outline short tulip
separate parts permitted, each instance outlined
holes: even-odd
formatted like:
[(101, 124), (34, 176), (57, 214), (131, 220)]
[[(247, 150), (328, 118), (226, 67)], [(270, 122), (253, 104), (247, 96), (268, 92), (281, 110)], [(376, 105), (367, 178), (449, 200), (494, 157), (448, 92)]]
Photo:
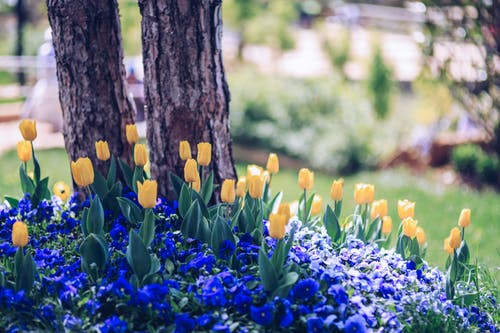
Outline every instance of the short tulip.
[(452, 255), (454, 250), (453, 249), (450, 245), (450, 237), (448, 237), (444, 239), (444, 243), (443, 247), (444, 251), (448, 253), (450, 255)]
[(12, 230), (12, 241), (13, 245), (17, 247), (21, 247), (21, 248), (27, 245), (28, 241), (28, 232), (27, 225), (24, 223), (20, 221), (16, 221), (13, 225)]
[(387, 235), (392, 232), (392, 224), (393, 226), (392, 218), (389, 216), (384, 216), (382, 219), (382, 226), (381, 230), (382, 234)]
[(285, 217), (286, 223), (287, 225), (291, 217), (291, 212), (290, 205), (287, 203), (281, 203), (278, 208), (278, 214), (284, 215)]
[(300, 188), (304, 190), (310, 190), (313, 188), (314, 184), (314, 172), (312, 172), (308, 169), (307, 168), (303, 168), (299, 170), (298, 179), (298, 183)]
[(269, 234), (272, 238), (277, 239), (283, 239), (285, 233), (286, 217), (285, 215), (279, 214), (270, 214), (269, 219)]
[(279, 161), (278, 157), (275, 153), (271, 153), (268, 158), (266, 166), (266, 168), (269, 172), (271, 174), (276, 174), (279, 170)]
[(372, 202), (371, 211), (371, 218), (372, 220), (378, 217), (380, 218), (387, 215), (388, 213), (388, 209), (387, 200), (383, 199), (375, 201)]
[(247, 185), (246, 177), (240, 177), (236, 185), (236, 196), (241, 198), (245, 196)]
[(132, 145), (136, 144), (139, 140), (139, 137), (136, 125), (134, 124), (130, 124), (126, 125), (126, 136), (128, 143)]
[(221, 190), (221, 201), (225, 203), (233, 203), (235, 200), (235, 183), (234, 179), (225, 179), (223, 182)]
[(179, 153), (180, 159), (184, 161), (188, 159), (192, 158), (190, 145), (188, 141), (187, 141), (184, 140), (179, 142)]
[(257, 199), (262, 198), (265, 180), (262, 176), (254, 175), (247, 180), (248, 182), (248, 190), (249, 194), (253, 199)]
[(142, 167), (143, 167), (147, 164), (148, 160), (146, 145), (144, 144), (136, 144), (134, 147), (134, 162), (137, 166)]
[(202, 143), (198, 143), (197, 148), (198, 149), (197, 156), (197, 161), (199, 165), (203, 166), (207, 166), (210, 164), (211, 158), (211, 144), (207, 142), (200, 142)]
[(157, 182), (154, 180), (145, 180), (144, 183), (137, 182), (138, 196), (138, 200), (143, 208), (153, 208), (156, 206), (157, 194)]
[(199, 176), (197, 168), (197, 164), (195, 160), (193, 159), (188, 159), (185, 164), (184, 171), (184, 178), (186, 182), (191, 183), (195, 182), (199, 177)]
[(463, 228), (469, 227), (470, 223), (471, 209), (463, 209), (461, 212), (458, 222), (458, 225)]
[(96, 154), (98, 159), (102, 161), (107, 161), (110, 157), (110, 152), (108, 144), (106, 141), (97, 141), (95, 144)]
[(455, 227), (451, 229), (450, 233), (450, 237), (449, 244), (452, 249), (456, 249), (460, 247), (461, 241), (461, 237), (460, 230), (456, 227)]
[(402, 221), (402, 233), (406, 236), (412, 239), (416, 236), (417, 226), (417, 221), (410, 217), (409, 217)]
[(36, 124), (36, 120), (30, 119), (25, 119), (20, 122), (19, 127), (21, 133), (23, 137), (26, 141), (33, 141), (36, 139), (37, 135)]
[(426, 236), (425, 232), (423, 228), (419, 226), (416, 230), (416, 236), (418, 243), (420, 246), (424, 244), (425, 244), (426, 240)]
[(399, 200), (398, 203), (398, 214), (402, 221), (403, 220), (409, 217), (413, 218), (414, 217), (415, 203), (406, 199), (404, 200)]
[(342, 200), (343, 196), (343, 183), (344, 183), (343, 179), (337, 179), (339, 180), (334, 180), (331, 186), (330, 193), (331, 198), (335, 201), (339, 201)]
[(23, 162), (28, 162), (32, 157), (32, 149), (31, 142), (29, 141), (19, 141), (17, 145), (17, 154), (19, 159)]
[(317, 215), (321, 213), (322, 209), (322, 200), (321, 196), (316, 194), (317, 195), (314, 195), (311, 207), (311, 215)]
[(71, 169), (74, 180), (77, 185), (82, 187), (91, 185), (94, 181), (94, 173), (93, 166), (91, 160), (87, 157), (83, 158), (78, 158), (76, 162), (71, 162)]
[(357, 184), (356, 184), (354, 192), (354, 197), (356, 204), (360, 205), (369, 203), (373, 202), (375, 193), (375, 190), (374, 185), (370, 184), (366, 184), (361, 183)]

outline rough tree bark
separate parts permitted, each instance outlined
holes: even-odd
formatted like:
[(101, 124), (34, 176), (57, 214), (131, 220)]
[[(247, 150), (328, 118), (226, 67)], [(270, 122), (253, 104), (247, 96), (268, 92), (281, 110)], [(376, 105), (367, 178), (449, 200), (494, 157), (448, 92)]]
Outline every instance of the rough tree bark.
[(95, 152), (95, 141), (106, 140), (113, 154), (131, 162), (131, 150), (126, 140), (125, 125), (134, 122), (135, 108), (129, 97), (125, 78), (126, 74), (123, 62), (123, 53), (117, 0), (88, 0), (82, 1), (60, 0), (47, 0), (49, 22), (51, 26), (57, 66), (57, 74), (59, 85), (59, 96), (64, 120), (63, 131), (66, 149), (71, 160), (88, 155), (102, 171), (103, 163), (97, 160)]
[(196, 153), (196, 143), (206, 141), (212, 143), (212, 166), (217, 184), (223, 179), (236, 177), (232, 155), (231, 140), (229, 128), (229, 90), (225, 79), (221, 47), (222, 22), (221, 17), (221, 0), (160, 0), (154, 1), (138, 0), (142, 17), (142, 37), (145, 78), (146, 115), (152, 174), (159, 184), (159, 191), (163, 196), (168, 194), (168, 172), (173, 171), (182, 176), (184, 163), (178, 157), (179, 140), (188, 140), (194, 153)]

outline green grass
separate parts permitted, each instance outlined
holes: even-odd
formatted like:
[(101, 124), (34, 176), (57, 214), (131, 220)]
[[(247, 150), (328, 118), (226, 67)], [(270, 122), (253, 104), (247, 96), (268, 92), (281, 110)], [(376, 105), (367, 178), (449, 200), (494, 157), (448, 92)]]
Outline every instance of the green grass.
[[(443, 239), (449, 234), (449, 230), (456, 225), (461, 209), (468, 206), (472, 211), (472, 222), (470, 227), (466, 229), (466, 236), (473, 258), (495, 270), (494, 275), (498, 278), (500, 271), (500, 243), (497, 238), (500, 233), (500, 194), (488, 191), (479, 192), (455, 186), (446, 186), (436, 181), (432, 173), (416, 177), (403, 169), (361, 173), (353, 176), (345, 177), (344, 202), (343, 216), (349, 215), (354, 210), (353, 193), (354, 185), (358, 182), (373, 183), (376, 189), (376, 199), (386, 198), (389, 203), (389, 212), (396, 224), (398, 220), (397, 213), (397, 200), (406, 198), (416, 202), (416, 218), (426, 231), (429, 246), (426, 259), (432, 264), (442, 268), (447, 256), (442, 249)], [(50, 176), (50, 186), (60, 180), (70, 183), (69, 163), (64, 149), (50, 149), (37, 152), (42, 169), (42, 176)], [(18, 177), (19, 162), (15, 151), (10, 151), (0, 156), (0, 197), (7, 195), (19, 197), (21, 193)], [(284, 200), (289, 201), (297, 199), (300, 193), (297, 183), (297, 170), (281, 170), (273, 179), (273, 192), (284, 191)], [(314, 191), (322, 196), (325, 204), (329, 202), (329, 191), (333, 176), (316, 173)], [(246, 174), (245, 164), (237, 164), (238, 174)]]

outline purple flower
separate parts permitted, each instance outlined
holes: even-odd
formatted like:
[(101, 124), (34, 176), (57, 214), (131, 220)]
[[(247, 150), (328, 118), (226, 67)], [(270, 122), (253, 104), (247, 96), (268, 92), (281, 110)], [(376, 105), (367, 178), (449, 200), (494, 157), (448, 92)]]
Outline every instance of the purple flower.
[(202, 298), (205, 304), (212, 306), (224, 306), (227, 301), (225, 297), (225, 290), (223, 285), (218, 277), (210, 277), (205, 283), (202, 289)]
[(346, 304), (347, 304), (349, 298), (342, 284), (335, 284), (337, 285), (332, 285), (328, 290), (328, 294), (332, 296), (334, 300), (337, 305)]

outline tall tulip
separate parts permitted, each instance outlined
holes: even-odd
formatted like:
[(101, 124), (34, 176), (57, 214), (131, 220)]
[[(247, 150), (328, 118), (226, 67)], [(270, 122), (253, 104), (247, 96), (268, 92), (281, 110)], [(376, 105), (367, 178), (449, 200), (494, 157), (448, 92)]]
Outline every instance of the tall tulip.
[(235, 200), (235, 183), (234, 179), (225, 179), (223, 182), (221, 190), (221, 201), (225, 203), (233, 203)]
[(197, 168), (197, 164), (195, 160), (193, 159), (188, 159), (185, 164), (184, 171), (184, 178), (186, 182), (191, 183), (195, 182), (199, 176)]
[(417, 221), (410, 217), (409, 217), (402, 221), (402, 233), (406, 236), (412, 239), (416, 236), (417, 226)]
[(28, 232), (27, 225), (21, 221), (17, 221), (13, 224), (12, 229), (12, 241), (13, 245), (17, 247), (21, 247), (21, 248), (27, 245), (28, 241)]
[(402, 221), (403, 219), (410, 217), (414, 218), (415, 203), (410, 201), (406, 199), (402, 200), (398, 200), (398, 214)]
[(26, 141), (33, 141), (36, 139), (37, 135), (36, 124), (36, 120), (30, 119), (25, 119), (20, 122), (19, 127), (21, 133), (23, 137)]
[(392, 232), (392, 224), (393, 226), (392, 218), (389, 216), (384, 216), (382, 219), (382, 231), (381, 229), (382, 234), (387, 235)]
[(262, 198), (265, 180), (262, 176), (254, 175), (248, 179), (248, 191), (250, 196), (254, 199), (258, 199)]
[(450, 233), (450, 237), (449, 244), (452, 249), (456, 249), (460, 247), (461, 241), (461, 237), (460, 230), (456, 227), (455, 227), (451, 229)]
[(71, 162), (71, 169), (74, 181), (78, 185), (82, 187), (91, 185), (94, 181), (94, 172), (91, 160), (87, 157), (83, 158), (78, 158), (76, 162)]
[(299, 170), (298, 181), (299, 187), (304, 190), (310, 190), (313, 188), (314, 184), (314, 172), (312, 172), (307, 168), (303, 168)]
[(104, 141), (100, 140), (95, 143), (96, 154), (98, 159), (102, 161), (107, 161), (110, 157), (110, 152), (109, 147), (107, 141)]
[(279, 240), (284, 238), (286, 221), (286, 216), (281, 214), (270, 214), (269, 219), (269, 234), (271, 237)]
[(343, 179), (333, 180), (331, 187), (330, 192), (331, 199), (335, 201), (339, 201), (342, 200), (343, 196), (343, 183), (344, 183)]
[(199, 142), (197, 146), (198, 151), (197, 154), (197, 161), (200, 166), (207, 166), (210, 164), (211, 158), (211, 144), (207, 142)]
[(157, 182), (154, 180), (145, 180), (143, 183), (137, 182), (138, 196), (138, 200), (143, 208), (154, 208), (156, 204), (157, 196)]
[(128, 143), (132, 145), (136, 144), (139, 140), (139, 137), (136, 125), (134, 124), (127, 124), (126, 127), (126, 136)]
[(269, 172), (271, 174), (276, 174), (279, 170), (279, 161), (278, 156), (274, 153), (270, 153), (267, 161), (266, 168)]
[(240, 197), (244, 197), (246, 192), (247, 186), (247, 182), (246, 177), (240, 177), (236, 185), (236, 196), (242, 198)]
[(469, 226), (470, 224), (471, 210), (469, 209), (463, 209), (461, 212), (458, 222), (458, 224), (460, 227), (465, 228)]
[(23, 162), (27, 162), (31, 159), (33, 154), (32, 149), (31, 142), (29, 141), (19, 141), (17, 145), (17, 154), (19, 159)]
[(147, 156), (147, 152), (146, 145), (144, 144), (136, 144), (134, 147), (134, 162), (137, 166), (142, 167), (144, 167), (147, 163), (148, 158)]
[(179, 153), (180, 159), (184, 161), (188, 159), (192, 158), (190, 145), (188, 141), (184, 140), (179, 142)]

